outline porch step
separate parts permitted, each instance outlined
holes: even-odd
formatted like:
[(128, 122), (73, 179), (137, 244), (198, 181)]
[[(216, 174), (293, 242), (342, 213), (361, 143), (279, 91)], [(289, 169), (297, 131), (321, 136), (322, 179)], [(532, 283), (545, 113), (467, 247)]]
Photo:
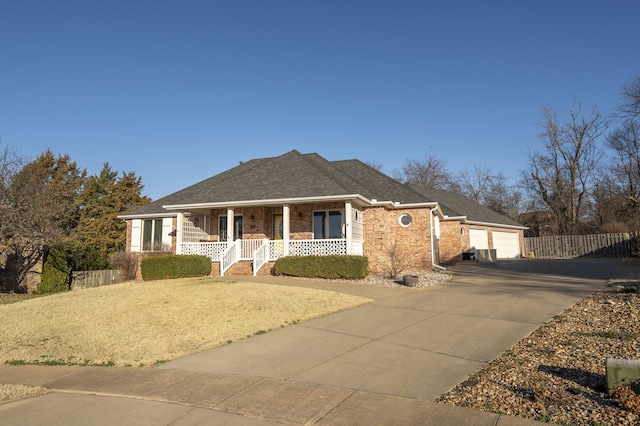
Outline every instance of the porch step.
[[(253, 275), (253, 261), (240, 261), (232, 266), (225, 272), (225, 275), (234, 276), (249, 276)], [(257, 275), (272, 275), (272, 272), (275, 262), (268, 262), (259, 270)], [(215, 262), (212, 265), (212, 275), (219, 275), (219, 263)]]
[(253, 261), (239, 261), (231, 266), (225, 273), (225, 275), (238, 276), (249, 276), (253, 275)]

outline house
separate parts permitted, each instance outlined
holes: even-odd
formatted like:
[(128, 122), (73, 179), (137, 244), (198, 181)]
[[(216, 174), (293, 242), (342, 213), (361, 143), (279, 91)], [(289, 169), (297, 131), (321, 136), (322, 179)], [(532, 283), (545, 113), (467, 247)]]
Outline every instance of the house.
[(460, 260), (464, 250), (469, 250), (474, 244), (479, 248), (498, 248), (498, 256), (518, 257), (523, 251), (522, 226), (458, 196), (401, 183), (357, 160), (329, 161), (316, 154), (302, 154), (294, 150), (278, 157), (254, 159), (120, 216), (127, 221), (127, 252), (164, 251), (180, 254), (199, 254), (212, 258), (214, 274), (269, 274), (274, 261), (283, 256), (323, 255), (336, 254), (368, 256), (371, 273), (386, 273), (391, 261), (402, 262), (404, 270), (429, 270), (440, 267), (442, 263)]
[(459, 194), (441, 190), (411, 185), (413, 189), (430, 199), (437, 200), (445, 217), (441, 221), (441, 228), (439, 244), (441, 259), (447, 262), (454, 262), (461, 259), (460, 252), (475, 251), (495, 249), (498, 258), (520, 258), (524, 252), (523, 231), (528, 228), (507, 217), (489, 209)]

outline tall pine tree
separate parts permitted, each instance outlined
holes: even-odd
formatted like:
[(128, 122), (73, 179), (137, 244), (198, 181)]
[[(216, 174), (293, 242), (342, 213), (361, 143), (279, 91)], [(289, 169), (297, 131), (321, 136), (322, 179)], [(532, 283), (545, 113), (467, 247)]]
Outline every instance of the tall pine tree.
[(80, 211), (80, 216), (74, 235), (76, 244), (74, 260), (74, 269), (89, 269), (106, 267), (108, 263), (108, 254), (124, 250), (126, 242), (126, 223), (117, 216), (121, 214), (151, 202), (149, 198), (141, 195), (142, 188), (141, 179), (132, 172), (124, 173), (118, 179), (118, 174), (112, 170), (109, 164), (105, 163), (100, 173), (87, 178), (82, 192), (78, 196), (76, 203)]

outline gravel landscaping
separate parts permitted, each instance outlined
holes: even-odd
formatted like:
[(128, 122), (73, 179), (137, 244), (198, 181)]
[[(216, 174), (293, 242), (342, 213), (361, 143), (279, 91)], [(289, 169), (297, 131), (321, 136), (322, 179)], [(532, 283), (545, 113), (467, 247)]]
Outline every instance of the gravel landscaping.
[(584, 299), (554, 318), (461, 384), (440, 398), (438, 402), (511, 415), (551, 423), (571, 425), (640, 425), (639, 405), (623, 408), (619, 400), (609, 395), (606, 390), (605, 363), (606, 358), (640, 359), (640, 296), (609, 289), (594, 294)]
[[(371, 285), (396, 288), (410, 288), (421, 289), (444, 284), (450, 281), (452, 277), (452, 273), (448, 271), (441, 272), (435, 271), (422, 271), (410, 272), (404, 272), (396, 278), (392, 278), (382, 275), (370, 274), (365, 278), (361, 280), (333, 280), (344, 282), (367, 285)], [(402, 275), (413, 275), (418, 277), (418, 281), (415, 286), (411, 287), (406, 286), (403, 282)]]

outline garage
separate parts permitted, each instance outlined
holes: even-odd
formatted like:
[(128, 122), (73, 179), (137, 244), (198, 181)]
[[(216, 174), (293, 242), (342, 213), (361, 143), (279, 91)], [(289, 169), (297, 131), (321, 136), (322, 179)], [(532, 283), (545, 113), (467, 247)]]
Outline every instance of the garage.
[(497, 250), (496, 254), (498, 258), (517, 258), (521, 257), (521, 253), (519, 235), (517, 232), (492, 231), (493, 247)]
[(488, 234), (486, 229), (472, 229), (469, 229), (470, 247), (471, 248), (476, 250), (489, 249), (488, 240)]

